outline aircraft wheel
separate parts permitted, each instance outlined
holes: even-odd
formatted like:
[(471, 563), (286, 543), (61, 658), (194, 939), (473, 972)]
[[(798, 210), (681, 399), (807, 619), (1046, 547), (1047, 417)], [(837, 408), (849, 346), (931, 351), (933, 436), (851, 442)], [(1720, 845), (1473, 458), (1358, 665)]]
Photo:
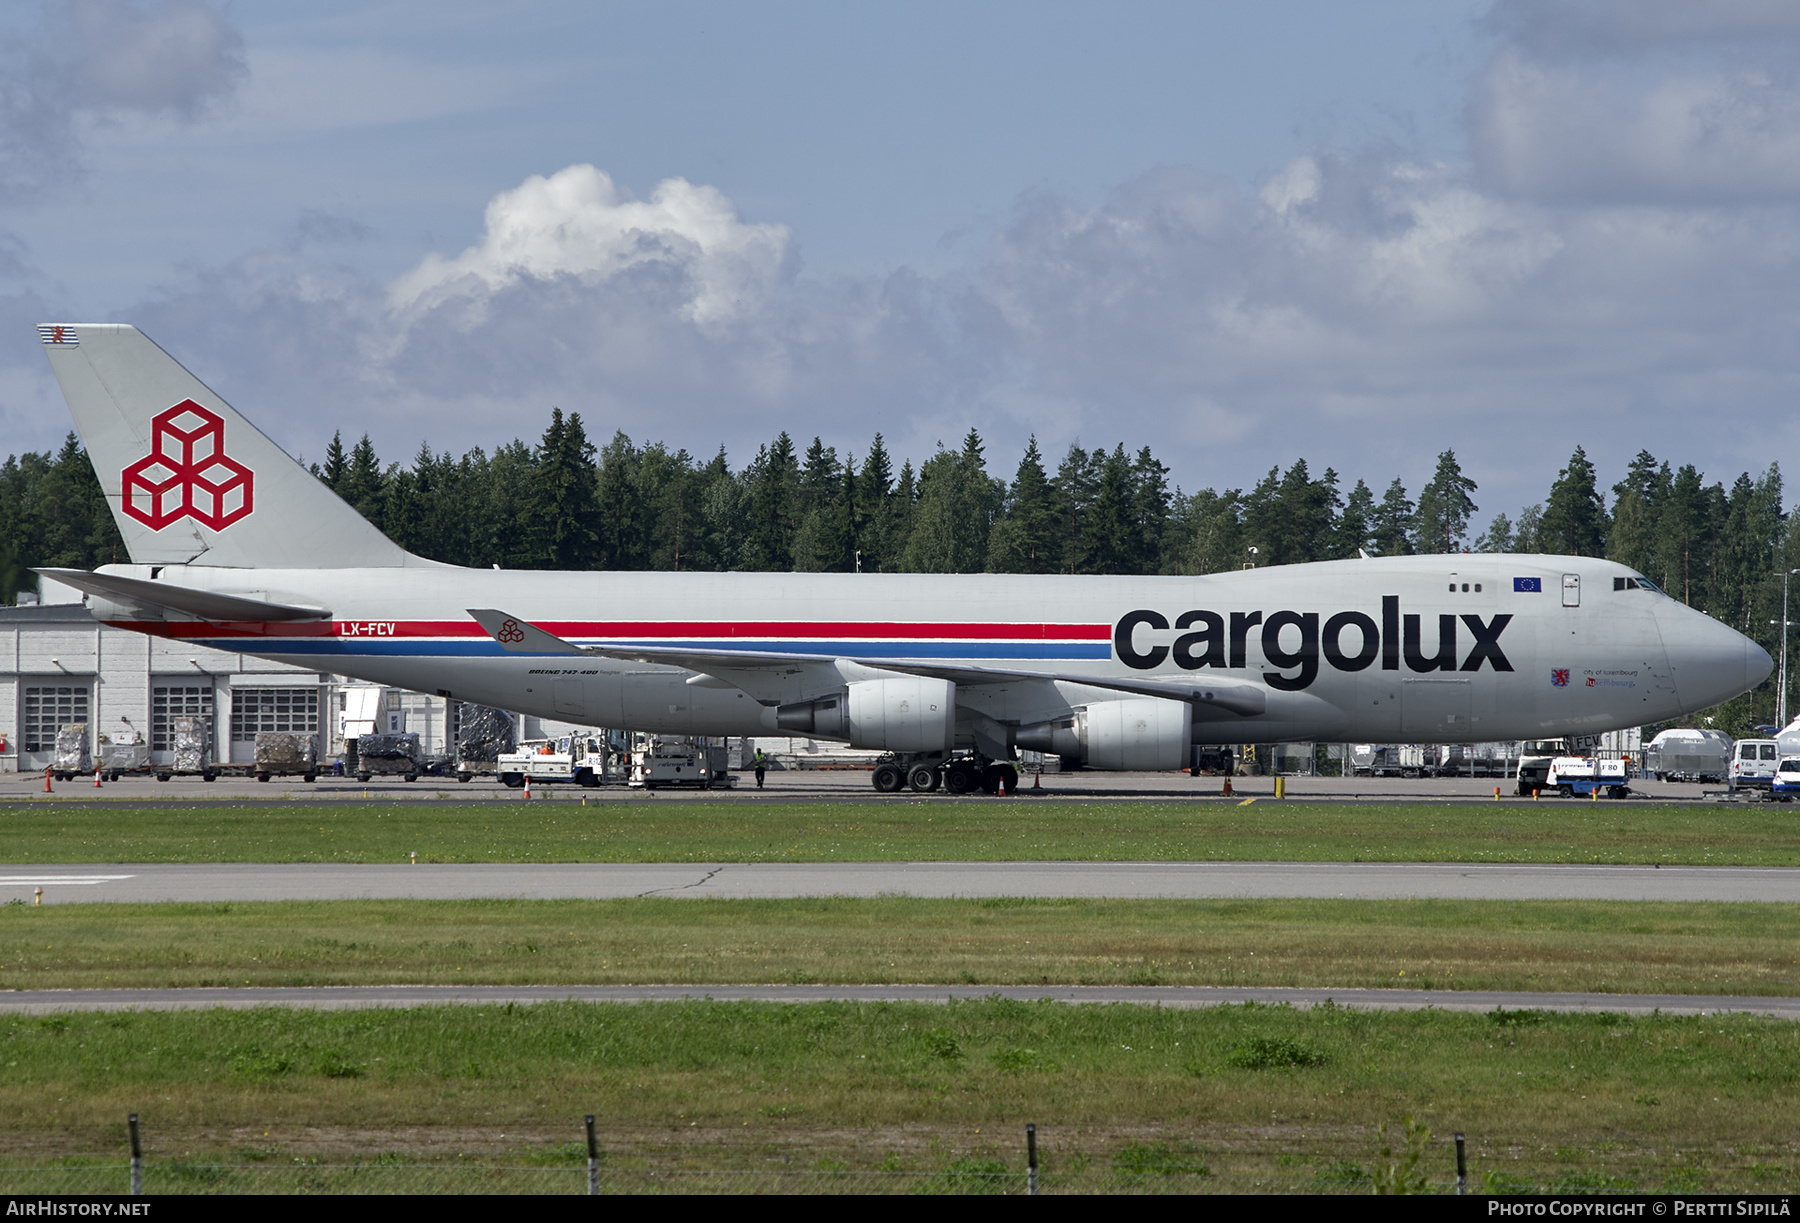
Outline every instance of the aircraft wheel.
[(874, 788), (880, 793), (894, 793), (902, 789), (905, 784), (905, 773), (896, 765), (890, 763), (879, 765), (874, 771), (872, 780)]
[(960, 795), (971, 792), (979, 785), (980, 779), (976, 771), (966, 764), (958, 763), (945, 768), (944, 786), (947, 792)]
[(998, 765), (988, 765), (979, 772), (979, 788), (985, 793), (991, 795), (997, 794), (1001, 785), (1002, 775)]
[(929, 765), (920, 765), (913, 768), (908, 777), (908, 783), (915, 792), (933, 792), (939, 787), (940, 779), (937, 770)]
[(1011, 764), (999, 765), (1006, 794), (1011, 795), (1017, 790), (1019, 776), (1017, 768)]

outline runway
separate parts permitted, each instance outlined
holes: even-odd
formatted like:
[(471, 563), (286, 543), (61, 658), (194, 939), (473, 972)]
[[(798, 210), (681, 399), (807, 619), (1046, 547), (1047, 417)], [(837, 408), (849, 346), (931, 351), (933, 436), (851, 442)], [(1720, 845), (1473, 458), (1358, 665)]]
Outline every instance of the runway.
[(1800, 868), (1603, 866), (1524, 864), (1097, 862), (953, 862), (345, 865), (331, 864), (123, 864), (0, 866), (0, 900), (44, 903), (411, 899), (608, 899), (654, 896), (725, 899), (876, 896), (1173, 899), (1276, 898), (1800, 902)]
[(553, 1002), (628, 1003), (700, 1000), (786, 1004), (857, 1003), (944, 1003), (991, 998), (1098, 1005), (1145, 1005), (1186, 1009), (1252, 1003), (1309, 1008), (1327, 1004), (1361, 1009), (1490, 1012), (1496, 1009), (1540, 1009), (1574, 1013), (1757, 1014), (1792, 1020), (1800, 1019), (1800, 998), (1661, 994), (1540, 993), (1509, 991), (1122, 986), (783, 985), (637, 986), (410, 986), (40, 990), (0, 991), (0, 1014), (46, 1014), (61, 1011), (164, 1011), (271, 1006), (334, 1010), (456, 1005), (536, 1004)]

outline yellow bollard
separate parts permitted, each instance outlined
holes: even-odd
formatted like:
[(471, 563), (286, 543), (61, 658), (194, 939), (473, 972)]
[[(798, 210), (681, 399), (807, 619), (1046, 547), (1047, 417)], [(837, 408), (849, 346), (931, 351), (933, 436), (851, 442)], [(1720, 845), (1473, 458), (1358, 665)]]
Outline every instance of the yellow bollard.
[(1499, 801), (1501, 797), (1500, 787), (1496, 786), (1493, 793), (1495, 801)]
[(1590, 791), (1590, 800), (1597, 802), (1598, 796), (1598, 788), (1597, 786)]
[(1539, 791), (1534, 788), (1532, 792), (1532, 797), (1534, 802), (1538, 801), (1539, 795)]
[(1274, 779), (1274, 798), (1281, 799), (1285, 797), (1285, 779), (1279, 776)]

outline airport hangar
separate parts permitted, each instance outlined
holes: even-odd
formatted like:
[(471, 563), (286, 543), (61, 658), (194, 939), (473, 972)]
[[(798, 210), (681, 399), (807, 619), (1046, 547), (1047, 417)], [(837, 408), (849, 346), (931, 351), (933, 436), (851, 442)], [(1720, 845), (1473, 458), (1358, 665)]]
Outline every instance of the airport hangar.
[[(52, 763), (58, 728), (75, 722), (89, 726), (89, 749), (98, 755), (97, 737), (149, 743), (153, 765), (174, 761), (173, 719), (186, 714), (206, 719), (212, 734), (209, 758), (218, 764), (251, 763), (257, 731), (282, 731), (317, 735), (321, 761), (341, 757), (346, 729), (352, 738), (367, 731), (417, 732), (426, 755), (443, 754), (454, 733), (450, 703), (445, 698), (384, 688), (333, 674), (304, 670), (251, 656), (114, 628), (94, 620), (77, 591), (46, 579), (39, 602), (22, 592), (19, 605), (0, 608), (0, 772), (40, 772)], [(525, 732), (543, 733), (534, 717), (520, 727)]]
[[(153, 767), (174, 761), (173, 720), (182, 715), (200, 716), (209, 726), (209, 760), (220, 765), (249, 765), (259, 730), (315, 735), (321, 764), (343, 758), (346, 740), (367, 733), (417, 733), (427, 760), (454, 758), (457, 702), (448, 699), (117, 628), (93, 619), (79, 591), (46, 578), (39, 596), (21, 591), (18, 605), (0, 608), (0, 773), (41, 772), (52, 764), (59, 727), (76, 723), (88, 725), (88, 749), (99, 759), (98, 737), (148, 743)], [(854, 751), (839, 744), (781, 737), (729, 741), (731, 764), (735, 769), (758, 745), (786, 768), (869, 766), (879, 753)], [(513, 712), (521, 742), (600, 729)]]

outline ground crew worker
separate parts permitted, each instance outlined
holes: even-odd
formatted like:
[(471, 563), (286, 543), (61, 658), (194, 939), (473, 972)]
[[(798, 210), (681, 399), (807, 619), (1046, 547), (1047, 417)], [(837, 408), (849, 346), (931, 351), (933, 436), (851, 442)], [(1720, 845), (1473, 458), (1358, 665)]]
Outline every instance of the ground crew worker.
[(767, 758), (759, 747), (754, 754), (754, 770), (757, 787), (763, 789)]

